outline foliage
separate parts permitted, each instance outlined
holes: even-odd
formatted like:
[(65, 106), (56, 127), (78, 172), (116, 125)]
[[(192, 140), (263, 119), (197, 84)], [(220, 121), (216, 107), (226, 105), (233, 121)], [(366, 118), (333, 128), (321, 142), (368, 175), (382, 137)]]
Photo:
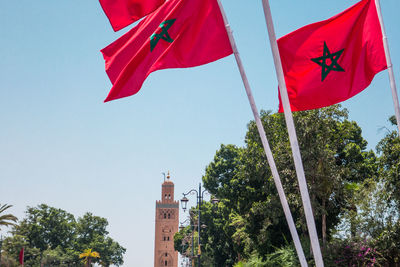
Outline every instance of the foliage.
[(55, 249), (51, 249), (45, 250), (42, 254), (41, 263), (45, 266), (57, 266), (64, 267), (77, 266), (81, 266), (80, 262), (77, 259), (77, 257), (78, 253), (72, 250), (63, 251), (60, 246)]
[(327, 264), (325, 266), (367, 266), (383, 266), (382, 264), (385, 260), (381, 253), (378, 252), (376, 248), (375, 248), (365, 240), (363, 241), (335, 240), (337, 241), (331, 243), (329, 247), (329, 256), (325, 260)]
[(26, 237), (26, 241), (28, 242), (30, 247), (38, 248), (41, 252), (47, 249), (55, 249), (59, 246), (63, 249), (72, 248), (73, 246), (72, 242), (74, 239), (75, 219), (73, 215), (63, 210), (50, 207), (44, 204), (42, 204), (37, 207), (27, 207), (26, 216), (15, 228), (14, 233)]
[[(382, 186), (381, 191), (381, 199), (384, 200), (382, 205), (385, 209), (386, 212), (384, 216), (377, 217), (375, 221), (379, 221), (382, 226), (374, 230), (374, 238), (376, 246), (380, 248), (387, 261), (390, 266), (400, 265), (400, 140), (398, 131), (394, 130), (387, 133), (385, 137), (377, 144), (377, 151), (379, 154), (379, 172), (380, 182)], [(389, 120), (393, 126), (396, 125), (396, 121), (393, 115)]]
[(79, 258), (79, 252), (91, 247), (101, 255), (101, 259), (92, 260), (92, 262), (101, 262), (102, 266), (107, 266), (114, 265), (119, 266), (123, 264), (123, 255), (126, 250), (111, 238), (108, 235), (106, 228), (108, 224), (106, 219), (87, 213), (76, 220), (73, 215), (63, 210), (42, 204), (36, 207), (27, 207), (26, 216), (19, 224), (15, 225), (11, 233), (12, 235), (4, 240), (3, 248), (7, 255), (18, 255), (21, 247), (25, 247), (25, 262), (27, 266), (39, 266), (42, 264), (50, 266), (56, 264), (60, 266), (81, 266)]
[(391, 194), (391, 198), (395, 201), (397, 206), (400, 207), (400, 150), (400, 139), (396, 130), (389, 133), (378, 143), (377, 148), (378, 153), (380, 153), (379, 167), (381, 177), (385, 180), (386, 190)]
[(89, 247), (100, 253), (103, 266), (108, 266), (112, 264), (119, 265), (123, 263), (123, 255), (126, 250), (120, 245), (108, 236), (108, 231), (105, 229), (108, 225), (108, 221), (104, 218), (99, 217), (94, 215), (90, 213), (86, 213), (83, 217), (77, 219), (76, 232), (77, 235), (75, 243), (75, 248), (77, 251), (81, 251)]
[[(212, 162), (207, 166), (203, 180), (206, 189), (222, 201), (215, 212), (206, 206), (202, 211), (205, 216), (202, 220), (207, 226), (201, 237), (206, 242), (205, 251), (213, 260), (215, 266), (232, 266), (237, 261), (258, 257), (264, 262), (273, 262), (290, 254), (281, 253), (280, 249), (284, 249), (291, 238), (276, 190), (255, 122), (250, 121), (243, 148), (232, 145), (222, 145), (216, 153)], [(363, 138), (361, 128), (354, 122), (348, 120), (348, 111), (336, 105), (327, 108), (294, 113), (294, 120), (296, 125), (298, 138), (318, 233), (325, 247), (329, 243), (341, 220), (347, 217), (351, 236), (356, 237), (358, 224), (356, 213), (360, 213), (360, 199), (355, 198), (356, 193), (363, 190), (367, 180), (377, 176), (378, 163), (374, 151), (367, 151), (367, 142)], [(308, 234), (288, 137), (283, 114), (273, 114), (269, 112), (262, 112), (261, 117), (274, 157), (297, 228), (303, 242), (308, 240)]]
[(295, 267), (299, 266), (299, 262), (298, 262), (296, 253), (293, 247), (287, 246), (288, 247), (277, 248), (276, 251), (270, 254), (266, 255), (265, 260), (264, 260), (254, 252), (245, 262), (241, 261), (234, 265), (234, 267), (256, 267), (254, 266), (261, 267)]
[[(337, 105), (322, 109), (294, 113), (294, 119), (318, 233), (323, 245), (322, 249), (325, 266), (400, 266), (400, 140), (396, 131), (389, 131), (376, 147), (377, 155), (371, 150), (367, 150), (367, 142), (363, 139), (361, 129), (356, 122), (348, 121), (348, 111)], [(291, 238), (255, 123), (250, 121), (244, 147), (222, 144), (216, 153), (213, 160), (206, 168), (203, 180), (205, 188), (221, 201), (216, 207), (205, 201), (201, 209), (201, 224), (208, 226), (201, 231), (202, 259), (209, 266), (261, 267), (266, 266), (300, 266), (292, 243), (287, 243)], [(314, 265), (310, 249), (310, 245), (289, 142), (283, 115), (263, 111), (261, 116), (291, 210), (309, 265)], [(182, 242), (193, 233), (189, 226), (176, 234), (175, 247), (190, 253), (189, 243)], [(197, 209), (193, 208), (192, 220), (196, 220)], [(389, 121), (394, 125), (396, 121), (392, 116)]]

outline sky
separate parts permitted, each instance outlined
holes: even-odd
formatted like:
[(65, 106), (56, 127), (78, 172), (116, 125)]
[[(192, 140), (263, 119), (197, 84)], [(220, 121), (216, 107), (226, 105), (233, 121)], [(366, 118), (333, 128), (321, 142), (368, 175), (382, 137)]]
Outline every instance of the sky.
[[(222, 143), (243, 146), (248, 121), (253, 118), (239, 73), (233, 55), (201, 67), (157, 71), (150, 75), (137, 95), (119, 100), (102, 103), (112, 86), (104, 70), (104, 61), (99, 51), (132, 27), (114, 33), (98, 2), (77, 0), (59, 1), (1, 0), (0, 22), (0, 203), (14, 205), (9, 211), (22, 219), (27, 206), (36, 206), (42, 203), (65, 210), (77, 217), (89, 212), (108, 219), (110, 236), (127, 249), (124, 266), (153, 267), (155, 201), (161, 198), (162, 173), (171, 171), (171, 179), (175, 184), (175, 199), (180, 199), (183, 193), (198, 186), (205, 169)], [(277, 83), (261, 1), (222, 0), (230, 24), (259, 109), (278, 111)], [(356, 121), (361, 127), (369, 149), (373, 149), (390, 126), (386, 119), (394, 112), (387, 71), (377, 74), (369, 88), (342, 104), (350, 110), (350, 119)], [(281, 0), (270, 2), (276, 32), (279, 37), (307, 24), (328, 18), (355, 4), (356, 0), (307, 0), (303, 1)], [(398, 15), (400, 0), (383, 0), (382, 9), (396, 78), (400, 83), (400, 20)], [(188, 216), (181, 211), (181, 222)], [(196, 203), (193, 196), (188, 204)], [(0, 233), (6, 235), (6, 229), (2, 228)]]

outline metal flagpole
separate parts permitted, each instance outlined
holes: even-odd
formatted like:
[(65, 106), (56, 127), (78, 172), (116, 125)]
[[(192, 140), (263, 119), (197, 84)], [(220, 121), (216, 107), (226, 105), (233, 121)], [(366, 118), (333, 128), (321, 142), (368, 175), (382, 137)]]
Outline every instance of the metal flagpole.
[(268, 141), (266, 136), (265, 131), (260, 118), (252, 93), (241, 59), (229, 24), (224, 10), (220, 0), (217, 0), (222, 14), (227, 32), (238, 67), (241, 75), (248, 98), (255, 120), (260, 137), (262, 141), (263, 147), (266, 154), (267, 158), (278, 193), (283, 209), (295, 246), (299, 259), (301, 266), (304, 267), (308, 266), (292, 216), (290, 210), (283, 188), (275, 163)]
[(375, 0), (377, 12), (381, 27), (382, 34), (383, 36), (383, 42), (386, 59), (389, 77), (392, 94), (392, 96), (394, 104), (395, 112), (397, 122), (399, 137), (400, 135), (400, 112), (399, 101), (396, 86), (393, 69), (393, 66), (391, 60), (389, 47), (385, 29), (381, 10), (380, 2), (379, 0)]
[(288, 130), (291, 147), (298, 181), (303, 204), (307, 223), (308, 230), (310, 237), (311, 245), (315, 261), (316, 267), (323, 267), (324, 265), (316, 228), (312, 209), (303, 167), (299, 146), (296, 133), (291, 110), (283, 72), (274, 27), (270, 8), (268, 0), (262, 0), (266, 22), (267, 24), (269, 38), (270, 42), (275, 65), (276, 73), (280, 90), (280, 93), (283, 105), (285, 118)]

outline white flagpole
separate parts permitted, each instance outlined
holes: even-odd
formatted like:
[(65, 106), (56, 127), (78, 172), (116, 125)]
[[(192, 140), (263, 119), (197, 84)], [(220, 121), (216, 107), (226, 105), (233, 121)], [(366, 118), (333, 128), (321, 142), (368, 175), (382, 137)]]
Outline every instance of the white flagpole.
[(381, 29), (383, 37), (383, 42), (386, 59), (389, 77), (392, 94), (392, 96), (394, 104), (395, 112), (397, 122), (399, 137), (400, 135), (400, 112), (399, 101), (396, 86), (393, 69), (393, 66), (391, 60), (389, 47), (383, 20), (383, 18), (381, 10), (380, 2), (379, 0), (375, 0), (377, 12), (381, 27)]
[(220, 0), (217, 0), (222, 14), (227, 32), (232, 48), (244, 85), (246, 92), (255, 120), (260, 137), (262, 141), (263, 147), (266, 154), (267, 158), (278, 193), (284, 212), (295, 246), (299, 259), (300, 263), (302, 267), (308, 267), (307, 263), (300, 241), (290, 210), (283, 188), (275, 163), (268, 141), (266, 136), (265, 131), (260, 118), (245, 71), (233, 36), (232, 31), (229, 24), (224, 10)]
[(269, 37), (277, 75), (281, 98), (283, 105), (285, 118), (288, 130), (291, 147), (298, 181), (303, 204), (307, 223), (308, 230), (310, 237), (311, 245), (315, 261), (316, 267), (323, 267), (324, 265), (316, 228), (312, 209), (303, 167), (299, 146), (296, 133), (291, 110), (287, 91), (278, 47), (270, 8), (268, 0), (262, 0), (263, 7), (268, 30)]

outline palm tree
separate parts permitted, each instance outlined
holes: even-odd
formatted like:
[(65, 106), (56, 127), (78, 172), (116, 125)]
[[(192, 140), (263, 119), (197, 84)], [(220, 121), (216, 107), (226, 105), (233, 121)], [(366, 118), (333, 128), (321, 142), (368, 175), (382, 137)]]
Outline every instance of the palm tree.
[(98, 252), (94, 251), (91, 250), (93, 249), (85, 249), (83, 253), (79, 255), (79, 258), (84, 258), (83, 260), (87, 267), (91, 266), (91, 262), (92, 258), (99, 258), (100, 256)]
[(8, 204), (1, 205), (0, 203), (0, 227), (3, 226), (8, 226), (15, 225), (15, 223), (18, 219), (14, 215), (10, 214), (6, 214), (2, 215), (3, 212), (9, 208), (13, 206), (11, 205), (6, 205)]

